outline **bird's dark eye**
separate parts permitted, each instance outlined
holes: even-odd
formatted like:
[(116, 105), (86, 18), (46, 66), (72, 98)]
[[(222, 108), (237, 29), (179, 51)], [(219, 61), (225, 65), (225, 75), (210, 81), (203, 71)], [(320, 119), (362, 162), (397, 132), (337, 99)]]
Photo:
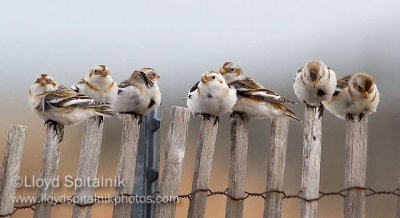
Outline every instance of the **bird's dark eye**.
[(97, 73), (97, 70), (93, 71), (96, 73)]
[(234, 68), (230, 68), (231, 71), (234, 71)]
[(215, 79), (215, 76), (212, 76), (212, 79)]

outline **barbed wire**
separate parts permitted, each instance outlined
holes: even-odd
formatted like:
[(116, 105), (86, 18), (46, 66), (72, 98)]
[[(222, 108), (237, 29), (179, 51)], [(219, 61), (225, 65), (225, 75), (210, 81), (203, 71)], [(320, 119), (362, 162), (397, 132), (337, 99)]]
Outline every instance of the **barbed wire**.
[[(366, 187), (361, 187), (355, 186), (347, 188), (334, 192), (319, 192), (319, 196), (315, 198), (306, 198), (301, 196), (301, 190), (296, 194), (286, 194), (286, 192), (278, 190), (272, 190), (264, 192), (259, 193), (253, 192), (245, 192), (244, 197), (235, 197), (229, 194), (228, 193), (228, 188), (224, 191), (213, 191), (210, 189), (198, 189), (187, 194), (183, 195), (178, 195), (178, 197), (175, 201), (165, 202), (161, 202), (165, 204), (170, 203), (176, 203), (178, 199), (187, 199), (191, 200), (193, 196), (199, 193), (207, 193), (207, 197), (216, 196), (225, 196), (234, 200), (240, 201), (241, 200), (245, 200), (251, 197), (259, 197), (265, 199), (268, 194), (276, 193), (282, 195), (282, 199), (297, 199), (309, 202), (318, 201), (325, 197), (331, 196), (335, 196), (346, 197), (346, 192), (353, 190), (361, 190), (366, 191), (365, 196), (368, 197), (376, 195), (392, 195), (400, 197), (399, 188), (397, 188), (392, 191), (377, 191), (372, 188)], [(93, 202), (83, 204), (73, 201), (74, 195), (67, 199), (63, 201), (50, 201), (36, 202), (31, 204), (19, 206), (14, 206), (14, 210), (7, 214), (0, 214), (0, 217), (5, 217), (14, 215), (18, 210), (28, 209), (35, 210), (35, 206), (46, 203), (51, 204), (52, 207), (59, 205), (63, 205), (67, 204), (74, 205), (81, 207), (91, 206), (98, 203), (109, 202), (113, 202), (115, 205), (115, 199), (119, 197), (138, 197), (138, 195), (126, 194), (120, 194), (120, 195), (109, 197), (98, 197), (92, 196)], [(152, 196), (148, 196), (150, 200), (156, 201), (156, 198)], [(154, 195), (159, 195), (159, 193), (154, 193)]]

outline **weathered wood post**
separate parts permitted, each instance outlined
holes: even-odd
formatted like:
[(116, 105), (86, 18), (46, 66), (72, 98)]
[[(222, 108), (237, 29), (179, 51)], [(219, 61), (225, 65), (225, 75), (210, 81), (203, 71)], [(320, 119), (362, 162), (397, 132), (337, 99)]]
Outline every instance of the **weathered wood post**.
[(365, 190), (361, 189), (365, 186), (366, 178), (367, 156), (367, 146), (368, 124), (368, 117), (359, 120), (357, 116), (354, 120), (346, 120), (346, 134), (345, 157), (345, 188), (354, 187), (362, 187), (359, 189), (352, 189), (347, 192), (344, 203), (344, 218), (361, 218), (365, 217)]
[[(196, 160), (192, 186), (192, 191), (201, 189), (205, 190), (208, 189), (212, 166), (213, 157), (216, 139), (218, 127), (218, 123), (214, 124), (214, 119), (206, 119), (202, 118), (200, 129), (200, 138), (198, 143)], [(189, 205), (188, 218), (203, 218), (205, 213), (207, 198), (207, 191), (202, 192), (198, 192), (193, 195)]]
[[(96, 178), (100, 154), (101, 142), (102, 144), (103, 127), (104, 123), (103, 122), (99, 124), (99, 118), (93, 117), (85, 121), (83, 136), (81, 145), (80, 156), (77, 178), (83, 181), (92, 181)], [(93, 184), (86, 184), (85, 186), (81, 186), (75, 187), (75, 195), (78, 200), (76, 203), (82, 205), (89, 204), (95, 202), (93, 197), (94, 191)], [(74, 204), (72, 215), (73, 218), (87, 218), (91, 217), (91, 206), (86, 206), (82, 207)]]
[(113, 218), (125, 218), (130, 217), (131, 213), (131, 204), (127, 202), (127, 198), (119, 195), (126, 194), (133, 194), (134, 179), (136, 162), (137, 148), (138, 144), (140, 127), (139, 124), (139, 118), (135, 118), (133, 115), (124, 114), (120, 115), (122, 119), (122, 127), (121, 146), (120, 153), (117, 176), (118, 180), (122, 182), (121, 186), (117, 185), (116, 190), (116, 195), (115, 202), (113, 210)]
[[(165, 162), (160, 185), (160, 197), (167, 197), (178, 196), (178, 192), (183, 163), (185, 152), (188, 130), (188, 126), (190, 118), (190, 113), (187, 108), (177, 107), (172, 107), (170, 115), (170, 119), (171, 121), (167, 141), (165, 146), (166, 152)], [(175, 214), (176, 203), (158, 203), (156, 207), (155, 218), (173, 218)]]
[(289, 125), (289, 120), (286, 118), (276, 118), (272, 120), (271, 128), (270, 145), (268, 162), (267, 169), (267, 184), (266, 191), (271, 193), (267, 193), (266, 196), (264, 210), (264, 218), (281, 218), (282, 202), (282, 193), (272, 191), (282, 191), (283, 189), (284, 172), (287, 146), (287, 142)]
[(228, 194), (236, 199), (227, 198), (225, 218), (238, 218), (243, 217), (243, 212), (244, 200), (235, 200), (245, 197), (245, 182), (247, 163), (248, 139), (248, 127), (249, 119), (247, 115), (243, 114), (243, 118), (240, 114), (234, 113), (231, 118), (231, 141), (230, 164), (229, 175), (228, 190)]
[[(304, 120), (303, 158), (302, 171), (302, 176), (301, 187), (302, 197), (307, 199), (311, 199), (318, 198), (319, 194), (320, 172), (321, 149), (322, 127), (322, 118), (319, 113), (318, 108), (306, 107), (305, 111)], [(317, 217), (317, 213), (318, 201), (312, 201), (310, 202), (302, 200), (301, 203), (301, 218), (313, 218)]]
[[(62, 124), (52, 123), (51, 122), (46, 124), (46, 137), (42, 155), (41, 167), (39, 179), (45, 181), (52, 181), (55, 179), (59, 161), (59, 152), (58, 147), (60, 139), (58, 135), (56, 129), (63, 129)], [(46, 201), (52, 199), (54, 192), (54, 188), (51, 183), (48, 188), (45, 184), (37, 188), (37, 201), (42, 203), (35, 206), (34, 218), (51, 217), (51, 203)]]
[(26, 132), (26, 127), (14, 125), (10, 127), (8, 132), (8, 136), (6, 144), (4, 156), (3, 163), (0, 176), (0, 215), (4, 215), (12, 213), (14, 209), (14, 204), (13, 199), (15, 196), (16, 186), (24, 181), (17, 179), (20, 169), (20, 165), (23, 153), (24, 144)]

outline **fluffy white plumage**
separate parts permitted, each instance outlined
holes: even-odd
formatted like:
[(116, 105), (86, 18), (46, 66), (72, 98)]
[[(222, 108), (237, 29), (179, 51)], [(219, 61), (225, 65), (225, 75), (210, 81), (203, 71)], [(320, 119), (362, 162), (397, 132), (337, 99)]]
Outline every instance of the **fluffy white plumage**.
[(125, 113), (137, 115), (141, 116), (146, 114), (154, 109), (160, 105), (161, 99), (161, 93), (157, 83), (157, 81), (160, 77), (158, 75), (153, 69), (149, 68), (142, 68), (142, 69), (134, 71), (129, 79), (122, 82), (118, 85), (118, 96), (113, 106), (114, 111), (120, 113)]
[(295, 93), (298, 99), (309, 106), (313, 106), (316, 107), (321, 106), (321, 102), (327, 100), (331, 99), (336, 87), (336, 76), (335, 72), (328, 67), (322, 62), (317, 60), (312, 60), (314, 61), (309, 61), (301, 68), (296, 72), (293, 87)]
[(235, 89), (230, 87), (226, 84), (225, 80), (220, 74), (216, 72), (210, 71), (202, 74), (202, 79), (193, 86), (189, 91), (187, 98), (187, 105), (189, 109), (192, 113), (197, 114), (209, 115), (217, 117), (222, 115), (230, 111), (236, 102), (237, 98)]
[(117, 93), (118, 89), (117, 84), (113, 80), (110, 74), (109, 75), (109, 70), (107, 66), (102, 65), (98, 65), (91, 68), (88, 74), (76, 84), (71, 87), (74, 91), (87, 95), (92, 98), (96, 101), (104, 103), (114, 103), (117, 97)]
[(344, 119), (347, 117), (352, 118), (357, 115), (361, 118), (366, 115), (376, 112), (379, 101), (379, 92), (375, 83), (373, 79), (370, 75), (362, 73), (357, 73), (343, 77), (338, 80), (337, 85), (336, 91), (331, 100), (326, 101), (322, 102), (326, 109), (338, 117)]
[(288, 103), (295, 103), (265, 88), (260, 84), (242, 71), (241, 67), (235, 63), (231, 62), (227, 62), (221, 67), (220, 72), (223, 76), (228, 84), (229, 85), (234, 87), (237, 91), (237, 102), (233, 108), (233, 111), (247, 114), (249, 117), (257, 119), (281, 117), (288, 117), (298, 122), (302, 123), (295, 115), (295, 114), (284, 106), (281, 104)]
[(53, 78), (45, 74), (41, 74), (31, 86), (29, 90), (29, 104), (31, 108), (39, 117), (45, 121), (53, 121), (63, 125), (74, 125), (90, 117), (99, 115), (100, 116), (115, 116), (110, 106), (95, 101), (89, 97), (78, 93), (64, 86), (57, 84), (53, 79)]

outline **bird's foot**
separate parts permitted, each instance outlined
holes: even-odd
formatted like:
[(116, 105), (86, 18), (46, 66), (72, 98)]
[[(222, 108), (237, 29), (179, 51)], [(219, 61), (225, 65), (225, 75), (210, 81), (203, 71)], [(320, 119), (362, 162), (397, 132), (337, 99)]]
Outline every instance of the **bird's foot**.
[(214, 127), (218, 122), (219, 124), (219, 116), (216, 116), (214, 119)]
[(104, 117), (102, 116), (97, 116), (96, 119), (98, 119), (98, 127), (100, 127), (103, 122), (104, 124)]
[(346, 114), (346, 120), (353, 121), (354, 121), (354, 114)]
[(46, 122), (45, 120), (45, 125), (47, 125), (51, 128), (53, 128), (56, 132), (56, 134), (58, 138), (58, 143), (61, 143), (63, 141), (64, 131), (64, 125), (61, 124), (55, 121), (51, 120), (47, 120)]
[(361, 113), (358, 115), (359, 119), (360, 122), (365, 116), (365, 113), (361, 112), (363, 113)]
[(318, 114), (318, 118), (320, 119), (323, 115), (324, 110), (324, 106), (321, 104), (318, 106), (311, 105), (309, 104), (305, 101), (302, 102), (306, 105), (306, 107), (310, 109), (314, 109)]
[(201, 114), (204, 120), (210, 120), (212, 116), (210, 114), (206, 113), (203, 113)]
[(138, 124), (139, 126), (141, 124), (143, 119), (143, 115), (137, 115), (139, 119)]
[(319, 119), (321, 119), (323, 117), (324, 107), (322, 104), (319, 106), (318, 107)]
[(236, 115), (240, 116), (240, 117), (243, 123), (246, 119), (248, 119), (246, 115), (244, 114), (246, 113), (235, 111), (233, 111), (230, 116), (231, 119), (235, 117)]
[(312, 108), (313, 109), (317, 108), (317, 106), (311, 105), (309, 104), (305, 101), (302, 102), (306, 105), (307, 108)]

